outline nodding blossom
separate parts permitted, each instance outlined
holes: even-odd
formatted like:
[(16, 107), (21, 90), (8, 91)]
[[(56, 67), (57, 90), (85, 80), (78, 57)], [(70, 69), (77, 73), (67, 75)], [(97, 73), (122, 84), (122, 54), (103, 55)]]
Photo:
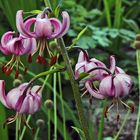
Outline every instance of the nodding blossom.
[(12, 57), (10, 61), (5, 64), (2, 68), (2, 71), (8, 75), (10, 75), (12, 71), (15, 67), (16, 71), (16, 74), (15, 75), (16, 79), (18, 77), (19, 65), (21, 65), (24, 69), (25, 71), (26, 69), (26, 68), (22, 62), (21, 63), (20, 56), (25, 55), (29, 55), (33, 53), (36, 49), (36, 40), (33, 38), (25, 38), (19, 35), (16, 37), (14, 37), (15, 33), (16, 32), (9, 31), (7, 32), (2, 36), (1, 41), (0, 50), (6, 55), (12, 55)]
[[(106, 113), (115, 105), (113, 104), (117, 104), (117, 109), (118, 107), (118, 103), (122, 103), (122, 104), (130, 109), (132, 108), (125, 103), (119, 98), (127, 96), (130, 92), (132, 85), (132, 81), (129, 75), (128, 75), (120, 68), (116, 66), (116, 61), (114, 57), (115, 56), (110, 56), (110, 67), (108, 70), (107, 68), (103, 63), (99, 61), (97, 61), (101, 63), (95, 63), (95, 61), (90, 61), (93, 60), (97, 60), (95, 59), (91, 59), (89, 60), (87, 56), (87, 52), (86, 54), (82, 53), (81, 52), (79, 56), (78, 63), (76, 64), (75, 73), (75, 78), (79, 77), (80, 73), (84, 72), (88, 72), (90, 69), (90, 71), (89, 75), (94, 74), (93, 77), (94, 78), (89, 78), (84, 81), (85, 88), (86, 90), (83, 95), (89, 92), (91, 96), (96, 98), (99, 99), (109, 98), (112, 97), (113, 99), (113, 101), (110, 106), (107, 110)], [(99, 87), (96, 87), (95, 82), (98, 81), (99, 83)], [(103, 72), (104, 70), (105, 72), (105, 73)]]
[[(37, 62), (41, 64), (46, 64), (46, 60), (43, 56), (44, 50), (46, 47), (50, 56), (50, 57), (54, 57), (53, 56), (49, 48), (49, 46), (47, 40), (49, 39), (60, 38), (66, 34), (69, 28), (70, 24), (70, 19), (68, 13), (65, 11), (62, 12), (62, 22), (58, 19), (53, 17), (49, 18), (48, 16), (48, 12), (49, 11), (45, 10), (41, 13), (37, 15), (38, 16), (34, 18), (30, 18), (25, 21), (23, 19), (23, 12), (22, 10), (18, 10), (16, 16), (16, 25), (19, 32), (19, 33), (28, 38), (32, 38), (33, 37), (38, 39), (38, 43), (36, 53), (39, 49), (39, 55), (37, 59)], [(31, 31), (31, 26), (34, 25), (33, 31)]]
[[(98, 67), (102, 67), (106, 68), (105, 64), (98, 60), (94, 58), (90, 59), (89, 58), (88, 53), (86, 52), (82, 52), (82, 50), (79, 54), (78, 61), (75, 67), (75, 78), (78, 79), (81, 73), (85, 72), (89, 73), (88, 72), (89, 71), (94, 68)], [(101, 69), (96, 69), (98, 70), (91, 71), (90, 74), (94, 75), (93, 76), (92, 81), (93, 79), (96, 80), (100, 80), (105, 76), (103, 75), (107, 73), (105, 71)]]
[(4, 80), (0, 80), (0, 100), (2, 104), (6, 107), (10, 109), (12, 109), (16, 111), (18, 115), (17, 115), (15, 117), (8, 119), (7, 124), (9, 124), (15, 121), (17, 117), (19, 115), (22, 116), (24, 114), (33, 114), (40, 108), (42, 96), (42, 91), (41, 86), (36, 85), (32, 87), (28, 87), (29, 85), (29, 83), (24, 83), (15, 88), (14, 88), (7, 93), (7, 95), (5, 95), (5, 84)]
[(117, 98), (119, 97), (123, 97), (129, 94), (132, 84), (132, 82), (130, 76), (125, 73), (121, 68), (117, 67), (116, 68), (116, 64), (114, 56), (110, 56), (110, 61), (111, 65), (110, 70), (110, 74), (107, 75), (107, 73), (104, 77), (100, 82), (99, 87), (99, 89), (93, 87), (93, 84), (94, 80), (87, 80), (85, 83), (85, 85), (90, 94), (97, 98), (102, 99), (106, 97), (113, 97)]

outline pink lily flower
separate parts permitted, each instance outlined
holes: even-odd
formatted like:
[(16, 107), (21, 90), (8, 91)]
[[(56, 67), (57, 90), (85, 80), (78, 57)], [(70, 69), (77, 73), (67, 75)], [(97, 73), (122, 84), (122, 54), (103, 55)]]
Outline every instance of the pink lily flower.
[(13, 67), (16, 67), (16, 78), (18, 75), (18, 69), (20, 63), (21, 65), (24, 69), (26, 69), (22, 62), (21, 63), (20, 56), (27, 54), (29, 55), (31, 54), (35, 51), (36, 47), (36, 40), (33, 38), (23, 38), (22, 36), (14, 37), (15, 33), (16, 32), (13, 32), (9, 31), (7, 32), (2, 36), (1, 41), (0, 50), (6, 55), (12, 55), (12, 57), (10, 61), (6, 64), (4, 65), (2, 69), (5, 74), (6, 72), (7, 76), (8, 74), (9, 76), (12, 71)]
[(0, 100), (3, 105), (9, 109), (12, 109), (16, 111), (17, 113), (15, 117), (11, 117), (7, 120), (6, 124), (9, 124), (15, 121), (17, 117), (18, 116), (22, 116), (24, 120), (24, 115), (22, 114), (33, 114), (40, 108), (42, 96), (42, 91), (41, 86), (35, 85), (37, 86), (29, 87), (27, 91), (25, 92), (26, 89), (29, 84), (28, 83), (24, 83), (13, 89), (6, 94), (8, 95), (5, 95), (5, 84), (4, 80), (0, 80)]
[(116, 62), (114, 57), (112, 56), (110, 56), (110, 61), (111, 65), (110, 67), (110, 71), (112, 74), (113, 75), (109, 74), (105, 74), (103, 79), (101, 81), (99, 85), (99, 89), (93, 86), (93, 82), (95, 81), (94, 79), (90, 80), (90, 79), (86, 81), (85, 86), (88, 92), (94, 97), (100, 99), (104, 99), (106, 97), (113, 97), (117, 98), (118, 97), (122, 97), (128, 95), (130, 91), (132, 83), (130, 76), (125, 73), (121, 68), (117, 67), (116, 66)]
[[(78, 61), (75, 67), (75, 78), (78, 79), (81, 73), (86, 72), (88, 73), (88, 71), (89, 71), (94, 68), (98, 67), (102, 67), (106, 68), (105, 64), (98, 60), (94, 58), (90, 59), (89, 60), (88, 54), (87, 52), (83, 52), (81, 51), (79, 55)], [(91, 72), (90, 73), (91, 74), (95, 76), (91, 79), (93, 80), (101, 80), (103, 78), (106, 73), (104, 70), (98, 69), (99, 70), (95, 70)]]
[(42, 96), (41, 93), (42, 95), (41, 87), (37, 85), (32, 87), (33, 88), (28, 89), (26, 93), (24, 93), (25, 88), (27, 88), (28, 84), (29, 83), (24, 83), (13, 89), (6, 94), (8, 95), (5, 95), (5, 84), (4, 80), (0, 80), (0, 100), (4, 106), (10, 109), (16, 110), (19, 114), (27, 113), (28, 114), (32, 114), (36, 112), (39, 108), (41, 104), (41, 100)]
[[(65, 11), (62, 12), (62, 22), (56, 18), (49, 18), (47, 14), (49, 14), (44, 10), (42, 13), (38, 14), (36, 18), (31, 18), (27, 19), (24, 23), (23, 16), (23, 12), (22, 10), (18, 10), (16, 16), (16, 25), (19, 32), (24, 36), (28, 38), (29, 38), (33, 37), (38, 39), (38, 43), (36, 52), (35, 53), (39, 50), (39, 55), (37, 59), (37, 63), (42, 64), (46, 64), (46, 60), (43, 55), (45, 47), (46, 49), (47, 47), (48, 53), (50, 56), (50, 58), (52, 58), (54, 57), (51, 51), (50, 50), (47, 40), (48, 39), (60, 38), (66, 34), (69, 28), (70, 24), (70, 18), (67, 12)], [(34, 25), (34, 28), (32, 32), (31, 30), (31, 26)]]
[(117, 106), (117, 121), (119, 120), (119, 116), (118, 105), (120, 102), (124, 106), (128, 108), (133, 112), (134, 110), (134, 106), (130, 106), (123, 102), (120, 98), (123, 97), (127, 96), (130, 92), (132, 85), (132, 81), (129, 75), (128, 75), (120, 68), (116, 66), (116, 62), (114, 56), (110, 56), (110, 61), (111, 65), (109, 71), (110, 69), (110, 73), (109, 74), (105, 74), (103, 80), (102, 78), (99, 84), (99, 88), (97, 88), (94, 84), (95, 80), (94, 79), (90, 79), (86, 80), (85, 84), (86, 90), (84, 94), (88, 92), (89, 92), (91, 96), (96, 98), (99, 99), (109, 98), (112, 97), (113, 99), (113, 100), (110, 106), (106, 108), (105, 116), (108, 116), (106, 115), (112, 107), (116, 104)]
[[(22, 10), (18, 10), (16, 16), (16, 23), (18, 31), (24, 36), (27, 37), (43, 38), (50, 39), (55, 38), (59, 38), (66, 34), (69, 28), (70, 24), (70, 19), (68, 13), (65, 11), (62, 12), (62, 19), (63, 17), (62, 23), (56, 18), (48, 18), (48, 15), (43, 12), (39, 14), (38, 14), (36, 18), (31, 18), (27, 20), (24, 23), (23, 16), (23, 12)], [(34, 25), (34, 30), (32, 33), (30, 30), (33, 23)]]

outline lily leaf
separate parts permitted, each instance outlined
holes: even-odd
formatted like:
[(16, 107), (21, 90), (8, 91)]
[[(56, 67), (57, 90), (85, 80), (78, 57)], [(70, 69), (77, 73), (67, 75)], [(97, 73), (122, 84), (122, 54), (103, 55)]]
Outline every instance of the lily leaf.
[(31, 10), (33, 11), (25, 12), (23, 13), (26, 14), (32, 14), (32, 15), (41, 13), (43, 11), (39, 10)]
[(79, 128), (72, 126), (73, 129), (79, 134), (80, 140), (85, 140), (85, 136), (83, 131)]
[(69, 47), (70, 50), (78, 41), (81, 37), (87, 30), (88, 27), (86, 26), (78, 35), (73, 41), (72, 43)]
[(79, 81), (83, 79), (88, 76), (89, 76), (89, 73), (83, 72), (78, 76), (80, 77), (76, 80)]

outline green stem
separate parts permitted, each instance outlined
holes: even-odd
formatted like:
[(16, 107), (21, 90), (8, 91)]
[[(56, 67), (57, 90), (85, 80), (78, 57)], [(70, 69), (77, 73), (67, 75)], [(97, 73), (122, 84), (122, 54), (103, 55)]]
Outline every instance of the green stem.
[(129, 116), (131, 111), (129, 109), (126, 115), (120, 128), (117, 134), (114, 139), (114, 140), (118, 140), (118, 138), (124, 127), (128, 118), (128, 116)]
[(64, 105), (63, 101), (62, 88), (61, 79), (61, 75), (59, 71), (58, 76), (59, 88), (60, 98), (62, 111), (63, 127), (64, 136), (64, 140), (66, 140), (66, 128), (65, 115)]
[(137, 63), (138, 74), (139, 88), (139, 106), (137, 119), (135, 131), (134, 138), (134, 140), (137, 140), (138, 138), (138, 131), (139, 127), (140, 115), (140, 50), (137, 50), (136, 53), (136, 57), (137, 61), (136, 59)]
[(44, 1), (46, 7), (50, 7), (51, 9), (51, 5), (49, 0), (44, 0)]
[[(21, 137), (20, 135), (19, 140), (22, 140), (25, 133), (27, 127), (25, 125), (22, 130)], [(31, 115), (28, 115), (27, 120), (27, 124), (30, 120), (31, 118)]]
[(50, 127), (50, 108), (48, 111), (48, 115), (47, 113), (48, 117), (48, 140), (50, 140), (50, 132), (51, 134)]
[(111, 21), (110, 7), (110, 4), (108, 0), (104, 0), (103, 2), (104, 2), (105, 11), (107, 22), (109, 28), (111, 28), (112, 25), (110, 24), (112, 24)]
[(74, 74), (72, 68), (68, 54), (66, 50), (65, 43), (64, 45), (63, 39), (59, 39), (58, 42), (60, 46), (62, 56), (63, 56), (64, 61), (67, 68), (67, 72), (69, 76), (70, 80), (74, 95), (74, 97), (77, 107), (79, 117), (82, 128), (85, 135), (86, 140), (90, 140), (89, 134), (88, 131), (88, 125), (84, 115), (82, 103), (80, 95), (79, 86), (77, 82), (75, 80)]
[(16, 121), (16, 140), (20, 139), (19, 138), (19, 134), (18, 136), (19, 132), (19, 118), (17, 118)]
[(0, 102), (0, 139), (3, 140), (8, 140), (8, 132), (7, 125), (4, 130), (3, 127), (3, 123), (6, 119), (6, 112), (4, 107)]
[[(51, 74), (59, 72), (65, 69), (64, 68), (58, 69), (54, 69), (53, 71), (51, 66), (50, 70), (43, 72), (40, 73), (30, 80), (29, 84), (28, 85), (25, 89), (23, 93), (24, 94), (26, 94), (28, 89), (34, 81), (41, 77), (46, 75), (47, 76)], [(45, 85), (45, 80), (43, 83), (42, 89), (42, 91)]]
[(103, 139), (103, 135), (104, 123), (104, 112), (106, 107), (107, 101), (108, 100), (104, 100), (103, 103), (103, 109), (101, 118), (100, 122), (99, 127), (98, 140), (102, 140)]
[(57, 81), (56, 77), (56, 73), (54, 73), (54, 91), (53, 89), (54, 97), (54, 140), (57, 140), (57, 108), (56, 95), (56, 79)]
[(40, 127), (38, 127), (35, 134), (34, 139), (35, 140), (39, 139), (37, 137), (39, 133), (40, 129)]
[(43, 76), (48, 75), (59, 72), (64, 70), (64, 68), (60, 69), (54, 69), (53, 71), (51, 67), (50, 70), (43, 72), (42, 72), (37, 75), (32, 79), (31, 79), (30, 83), (34, 82), (34, 81)]

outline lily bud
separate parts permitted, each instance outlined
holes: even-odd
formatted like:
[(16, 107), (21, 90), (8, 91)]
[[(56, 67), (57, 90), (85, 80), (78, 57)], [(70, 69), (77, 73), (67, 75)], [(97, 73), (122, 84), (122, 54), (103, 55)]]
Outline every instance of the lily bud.
[(53, 107), (53, 101), (51, 99), (47, 99), (44, 104), (47, 109), (52, 109)]
[(15, 87), (19, 86), (22, 82), (21, 80), (17, 79), (16, 78), (13, 82), (13, 86)]
[(36, 125), (41, 128), (44, 128), (45, 124), (45, 121), (43, 119), (39, 119), (36, 121)]

